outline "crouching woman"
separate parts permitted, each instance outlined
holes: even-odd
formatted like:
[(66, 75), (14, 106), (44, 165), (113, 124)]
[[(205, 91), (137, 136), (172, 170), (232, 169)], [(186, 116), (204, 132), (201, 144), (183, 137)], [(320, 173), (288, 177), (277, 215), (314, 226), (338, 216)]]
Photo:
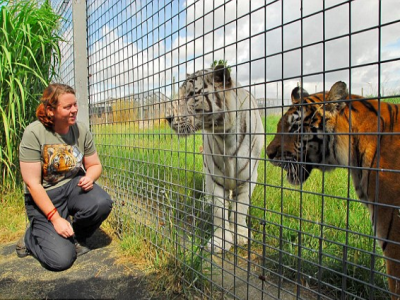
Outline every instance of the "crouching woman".
[(72, 266), (76, 257), (89, 251), (86, 241), (108, 216), (111, 211), (113, 202), (108, 194), (95, 183), (101, 174), (102, 168), (91, 133), (84, 124), (76, 120), (78, 109), (75, 92), (70, 86), (62, 84), (50, 84), (44, 91), (39, 105), (36, 111), (37, 120), (27, 126), (20, 144), (20, 166), (23, 179), (26, 187), (25, 196), (25, 205), (29, 221), (29, 225), (23, 238), (18, 241), (16, 249), (18, 257), (33, 255), (47, 270), (58, 271), (66, 270)]

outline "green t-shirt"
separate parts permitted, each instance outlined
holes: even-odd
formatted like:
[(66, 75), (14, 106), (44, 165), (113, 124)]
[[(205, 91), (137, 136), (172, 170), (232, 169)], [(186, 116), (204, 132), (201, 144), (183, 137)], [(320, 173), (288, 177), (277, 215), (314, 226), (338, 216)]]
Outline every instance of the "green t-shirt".
[(78, 122), (71, 126), (69, 131), (66, 135), (61, 135), (48, 129), (39, 121), (35, 121), (26, 127), (19, 148), (19, 159), (23, 162), (41, 162), (42, 166), (42, 184), (45, 189), (52, 189), (61, 186), (66, 183), (78, 174), (79, 170), (84, 170), (82, 163), (83, 157), (93, 155), (96, 151), (92, 136), (87, 127), (83, 123)]

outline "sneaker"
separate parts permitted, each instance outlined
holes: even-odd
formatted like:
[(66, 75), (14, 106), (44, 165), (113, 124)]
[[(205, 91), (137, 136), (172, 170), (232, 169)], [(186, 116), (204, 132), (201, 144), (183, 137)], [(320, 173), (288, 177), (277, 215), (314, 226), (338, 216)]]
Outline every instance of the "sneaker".
[(92, 250), (88, 247), (86, 243), (86, 239), (79, 239), (74, 238), (76, 251), (78, 257), (91, 251)]
[(26, 247), (25, 242), (25, 238), (26, 232), (18, 241), (16, 245), (16, 252), (18, 257), (21, 258), (25, 257), (31, 254), (31, 253)]

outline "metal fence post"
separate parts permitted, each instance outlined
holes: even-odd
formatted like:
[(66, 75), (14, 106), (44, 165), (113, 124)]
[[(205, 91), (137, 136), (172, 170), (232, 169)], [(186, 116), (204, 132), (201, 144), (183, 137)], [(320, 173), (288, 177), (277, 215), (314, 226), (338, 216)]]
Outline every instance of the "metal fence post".
[(78, 115), (78, 120), (85, 123), (89, 128), (89, 109), (88, 86), (88, 72), (87, 49), (87, 37), (86, 18), (87, 20), (86, 11), (86, 0), (74, 0), (72, 5), (73, 15), (73, 39), (74, 57), (75, 87), (79, 110)]

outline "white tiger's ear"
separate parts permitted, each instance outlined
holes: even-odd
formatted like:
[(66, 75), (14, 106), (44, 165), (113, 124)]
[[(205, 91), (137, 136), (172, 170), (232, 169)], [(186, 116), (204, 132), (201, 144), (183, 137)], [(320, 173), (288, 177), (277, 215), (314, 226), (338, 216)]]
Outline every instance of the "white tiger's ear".
[(308, 92), (304, 89), (300, 87), (297, 87), (293, 89), (291, 95), (292, 102), (293, 104), (297, 104), (301, 103), (302, 99), (309, 96)]
[(230, 84), (231, 80), (231, 78), (229, 70), (223, 65), (217, 65), (214, 69), (214, 81), (217, 82), (225, 82), (225, 84)]
[[(326, 98), (326, 101), (339, 101), (348, 98), (348, 91), (346, 83), (345, 83), (341, 81), (337, 81), (331, 88)], [(346, 106), (346, 102), (342, 101), (343, 102), (332, 102), (327, 104), (326, 106), (326, 110), (332, 113), (334, 113), (340, 111)]]

